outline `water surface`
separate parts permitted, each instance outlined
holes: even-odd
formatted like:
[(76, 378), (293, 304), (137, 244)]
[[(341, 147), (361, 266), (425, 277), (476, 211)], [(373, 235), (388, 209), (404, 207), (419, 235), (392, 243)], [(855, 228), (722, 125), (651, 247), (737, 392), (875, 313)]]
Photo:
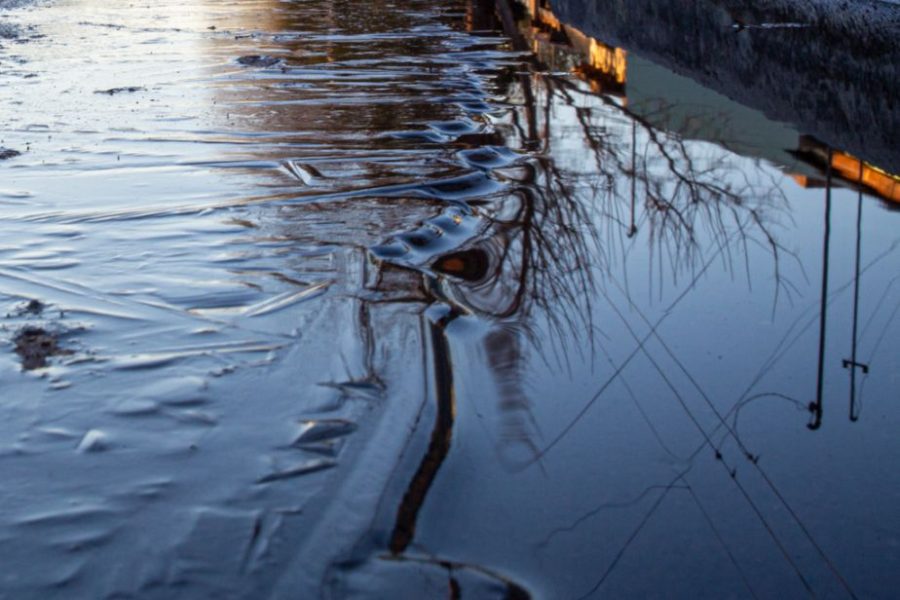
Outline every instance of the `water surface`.
[[(539, 598), (662, 597), (890, 597), (900, 584), (898, 349), (900, 188), (883, 128), (861, 116), (890, 103), (870, 84), (875, 62), (841, 83), (864, 99), (844, 124), (754, 102), (708, 81), (629, 37), (601, 40), (536, 13), (504, 28), (493, 6), (477, 3), (232, 0), (134, 4), (60, 0), (0, 13), (10, 38), (0, 40), (0, 146), (22, 153), (0, 161), (0, 383), (3, 391), (0, 466), (7, 484), (0, 498), (1, 591), (7, 597)], [(803, 28), (750, 29), (739, 35), (805, 36)], [(782, 74), (770, 81), (774, 99), (794, 80)]]

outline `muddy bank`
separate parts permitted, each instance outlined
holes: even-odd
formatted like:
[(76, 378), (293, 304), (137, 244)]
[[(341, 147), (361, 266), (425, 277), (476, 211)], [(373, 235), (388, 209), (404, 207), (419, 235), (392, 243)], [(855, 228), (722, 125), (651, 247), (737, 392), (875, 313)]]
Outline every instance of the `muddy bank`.
[(794, 124), (802, 131), (836, 147), (844, 149), (893, 172), (900, 171), (900, 155), (895, 142), (900, 123), (897, 100), (900, 96), (900, 48), (896, 41), (900, 26), (900, 5), (864, 2), (835, 4), (821, 1), (787, 2), (776, 0), (754, 4), (737, 0), (707, 0), (686, 5), (675, 0), (594, 2), (582, 0), (554, 0), (551, 7), (563, 22), (576, 24), (587, 34), (646, 57), (746, 105), (761, 111), (773, 119)]

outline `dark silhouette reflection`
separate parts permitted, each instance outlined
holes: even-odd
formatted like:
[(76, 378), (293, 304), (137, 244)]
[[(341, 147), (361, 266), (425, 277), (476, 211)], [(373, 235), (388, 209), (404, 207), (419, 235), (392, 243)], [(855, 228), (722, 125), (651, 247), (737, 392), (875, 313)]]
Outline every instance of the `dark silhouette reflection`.
[[(383, 294), (393, 289), (390, 263), (422, 272), (421, 302), (449, 305), (449, 314), (430, 325), (436, 389), (434, 423), (427, 449), (404, 489), (388, 545), (394, 556), (405, 556), (414, 543), (416, 522), (433, 481), (450, 452), (454, 420), (452, 370), (446, 327), (461, 315), (474, 315), (492, 324), (483, 341), (486, 366), (493, 380), (501, 422), (497, 441), (500, 458), (516, 468), (539, 458), (542, 451), (527, 385), (528, 355), (536, 350), (553, 367), (565, 369), (571, 352), (597, 352), (594, 300), (601, 295), (594, 273), (618, 269), (614, 240), (633, 238), (641, 228), (654, 256), (666, 257), (673, 279), (683, 272), (696, 274), (709, 231), (721, 253), (732, 257), (756, 237), (771, 251), (776, 279), (780, 280), (779, 259), (788, 252), (779, 244), (768, 219), (782, 209), (783, 197), (773, 181), (750, 181), (725, 150), (699, 152), (683, 139), (664, 130), (593, 90), (557, 76), (533, 75), (506, 77), (500, 74), (502, 101), (514, 108), (502, 139), (490, 139), (520, 149), (519, 157), (498, 164), (493, 175), (506, 183), (506, 190), (470, 202), (464, 209), (445, 211), (414, 228), (397, 233), (372, 251), (383, 263), (375, 289)], [(552, 150), (573, 128), (590, 152), (588, 161), (580, 164), (559, 164)], [(444, 250), (444, 240), (475, 220), (486, 225), (470, 227), (478, 234), (465, 240), (461, 249)], [(575, 118), (559, 133), (550, 115), (561, 108), (570, 110)], [(538, 319), (549, 324), (549, 339), (535, 329)], [(606, 240), (595, 227), (598, 222), (608, 223)], [(599, 127), (607, 119), (618, 127)], [(457, 143), (471, 145), (472, 139), (459, 139)]]

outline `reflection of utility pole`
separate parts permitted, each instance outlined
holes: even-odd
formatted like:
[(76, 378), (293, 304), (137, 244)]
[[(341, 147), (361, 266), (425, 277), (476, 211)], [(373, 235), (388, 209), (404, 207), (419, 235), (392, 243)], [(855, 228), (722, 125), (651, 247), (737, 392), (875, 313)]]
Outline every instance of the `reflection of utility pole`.
[[(408, 485), (398, 508), (389, 544), (390, 553), (395, 556), (404, 554), (414, 539), (419, 516), (434, 482), (451, 449), (456, 413), (452, 355), (446, 332), (447, 326), (462, 314), (452, 305), (446, 314), (433, 320), (423, 315), (421, 320), (428, 325), (428, 339), (431, 343), (431, 356), (433, 363), (436, 410), (435, 421), (428, 447)], [(439, 302), (442, 298), (439, 292), (439, 282), (433, 277), (424, 275), (425, 288), (431, 302)]]
[(827, 168), (823, 246), (823, 260), (822, 283), (820, 306), (820, 320), (817, 388), (815, 401), (810, 403), (809, 408), (812, 415), (812, 421), (807, 426), (814, 431), (821, 426), (823, 409), (822, 405), (823, 401), (824, 369), (826, 322), (827, 312), (827, 303), (829, 260), (830, 228), (832, 169), (832, 150), (829, 146), (827, 157)]
[[(869, 371), (869, 365), (857, 361), (858, 302), (859, 298), (859, 289), (861, 242), (862, 192), (860, 187), (858, 200), (856, 234), (856, 245), (853, 312), (852, 331), (851, 358), (842, 360), (843, 367), (850, 370), (850, 394), (849, 417), (851, 421), (856, 422), (859, 416), (857, 411), (855, 394), (856, 390), (856, 373), (858, 367), (866, 375)], [(863, 163), (860, 159), (859, 184), (862, 185), (863, 169)]]

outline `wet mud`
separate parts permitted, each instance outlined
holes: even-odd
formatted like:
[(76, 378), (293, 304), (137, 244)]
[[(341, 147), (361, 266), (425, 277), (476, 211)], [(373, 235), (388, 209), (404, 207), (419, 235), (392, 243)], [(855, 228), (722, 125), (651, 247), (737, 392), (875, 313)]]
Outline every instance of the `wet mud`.
[(900, 583), (897, 377), (900, 318), (900, 180), (894, 168), (892, 46), (837, 46), (802, 27), (776, 27), (759, 13), (716, 1), (710, 12), (654, 3), (495, 2), (201, 0), (142, 4), (59, 0), (0, 15), (29, 40), (0, 46), (0, 142), (24, 152), (0, 163), (0, 457), (7, 492), (0, 499), (0, 596), (19, 598), (366, 598), (845, 597), (890, 598)]

